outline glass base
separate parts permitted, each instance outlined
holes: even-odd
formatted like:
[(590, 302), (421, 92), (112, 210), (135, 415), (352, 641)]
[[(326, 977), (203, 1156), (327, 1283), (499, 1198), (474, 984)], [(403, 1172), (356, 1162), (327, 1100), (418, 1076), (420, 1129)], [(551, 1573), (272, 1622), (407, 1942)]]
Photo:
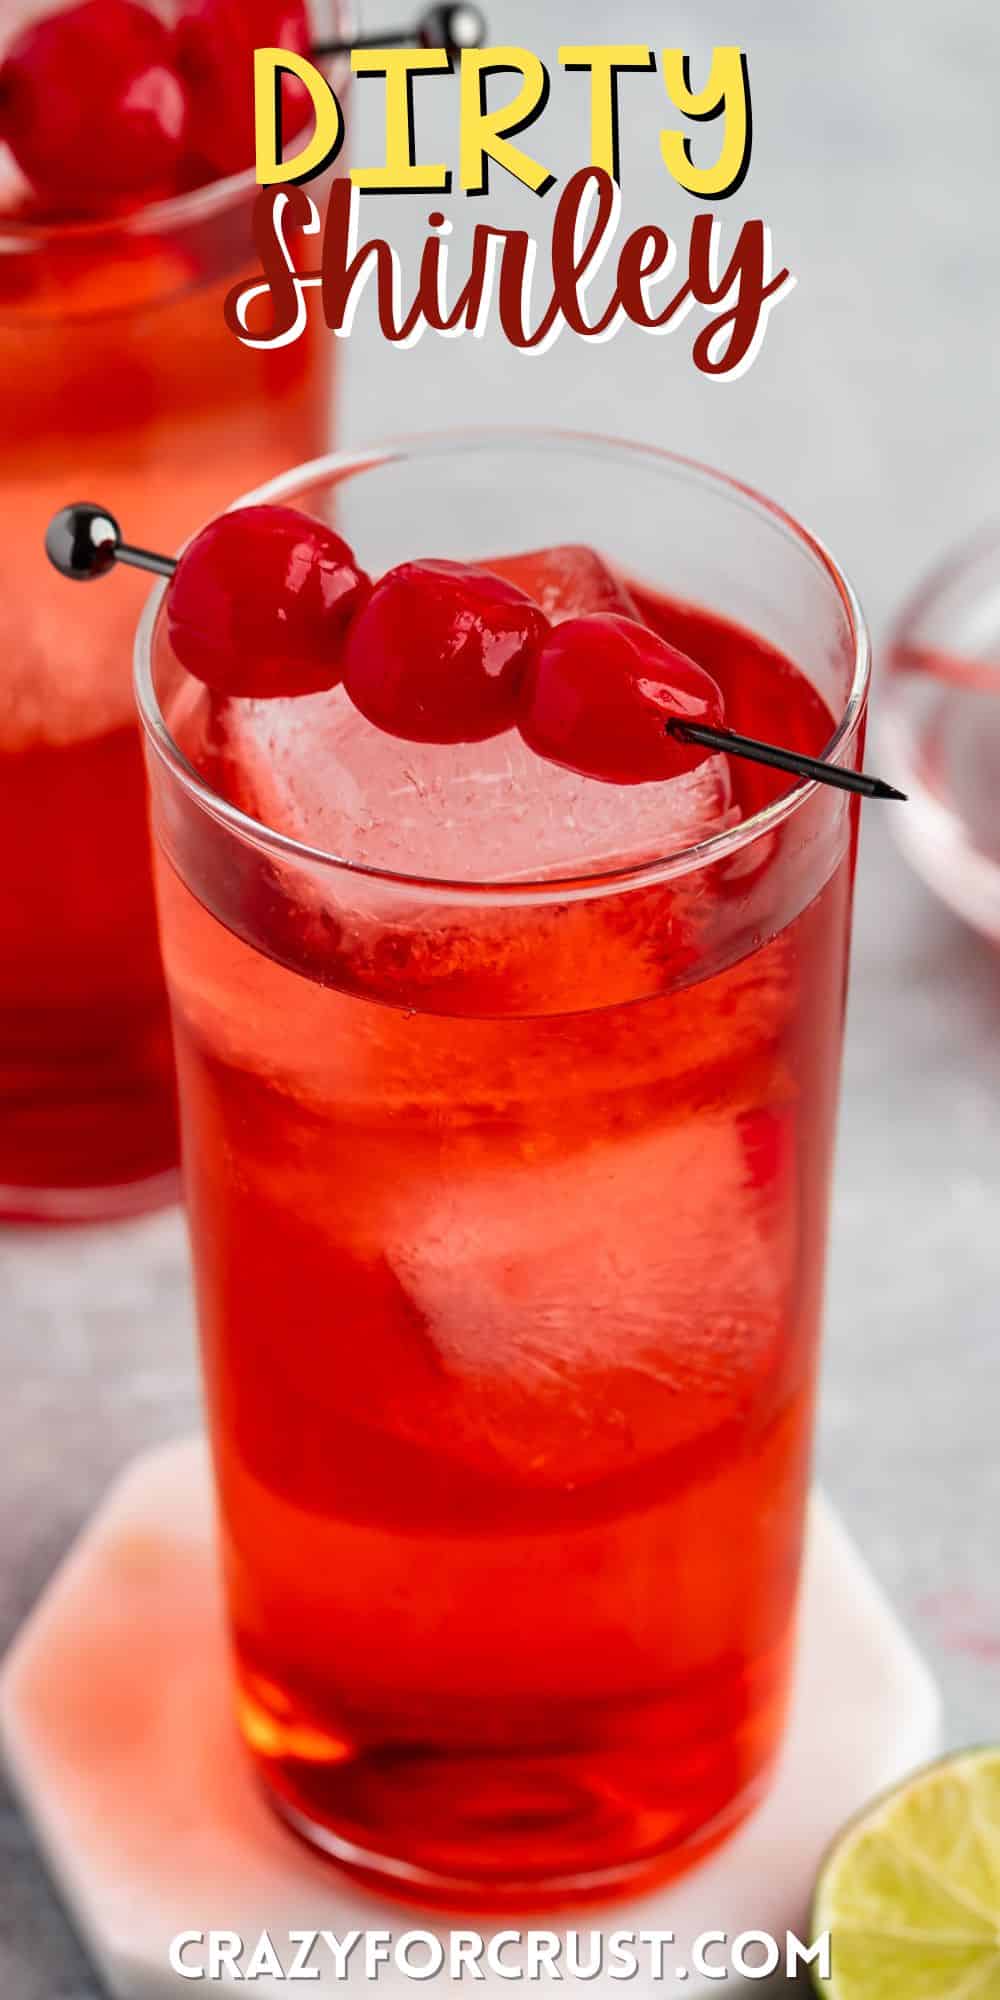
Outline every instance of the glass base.
[(112, 1187), (13, 1187), (0, 1184), (0, 1223), (43, 1226), (67, 1226), (108, 1223), (140, 1216), (174, 1204), (180, 1199), (180, 1175), (178, 1167), (171, 1167), (135, 1181)]
[[(344, 1833), (313, 1818), (272, 1785), (258, 1767), (258, 1775), (267, 1802), (286, 1826), (312, 1849), (332, 1861), (370, 1889), (395, 1896), (402, 1901), (442, 1909), (495, 1914), (528, 1907), (549, 1908), (614, 1899), (653, 1888), (689, 1871), (729, 1838), (764, 1800), (776, 1765), (776, 1759), (705, 1825), (672, 1843), (668, 1836), (655, 1846), (609, 1865), (565, 1872), (556, 1868), (513, 1868), (508, 1875), (492, 1868), (469, 1873), (437, 1871), (361, 1845)], [(581, 1821), (588, 1803), (578, 1795), (565, 1806), (572, 1812), (576, 1837), (586, 1831)], [(508, 1830), (514, 1845), (523, 1845), (526, 1829), (522, 1823)], [(596, 1796), (590, 1803), (595, 1815), (606, 1816), (607, 1802)]]

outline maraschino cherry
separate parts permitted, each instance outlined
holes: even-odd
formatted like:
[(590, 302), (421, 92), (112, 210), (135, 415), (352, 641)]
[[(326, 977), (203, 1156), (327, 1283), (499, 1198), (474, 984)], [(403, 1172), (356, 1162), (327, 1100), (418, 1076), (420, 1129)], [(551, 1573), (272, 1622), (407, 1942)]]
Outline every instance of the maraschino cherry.
[[(139, 0), (76, 0), (75, 4), (45, 16), (19, 32), (0, 67), (0, 143), (8, 144), (36, 198), (62, 215), (114, 212), (120, 205), (151, 201), (249, 168), (253, 155), (253, 57), (256, 47), (278, 47), (315, 60), (349, 51), (353, 42), (337, 39), (312, 46), (306, 0), (175, 0), (172, 26)], [(455, 53), (483, 42), (486, 25), (475, 6), (432, 6), (412, 28), (383, 37), (391, 45), (413, 39)], [(309, 121), (313, 102), (302, 80), (286, 73), (282, 79), (283, 131), (293, 139)]]
[(187, 95), (175, 65), (173, 37), (160, 18), (135, 0), (79, 0), (79, 4), (27, 26), (15, 39), (0, 69), (0, 133), (37, 196), (65, 213), (103, 211), (120, 202), (173, 192), (187, 142)]
[[(190, 112), (189, 147), (204, 178), (237, 173), (249, 165), (253, 148), (253, 82), (254, 50), (263, 47), (281, 48), (306, 56), (310, 47), (310, 30), (305, 0), (182, 0), (176, 24), (176, 59), (188, 93)], [(286, 128), (291, 136), (305, 124), (310, 108), (309, 92), (299, 80), (290, 76), (283, 79), (283, 103)]]
[(252, 506), (222, 515), (198, 534), (179, 559), (167, 597), (166, 614), (169, 637), (178, 659), (191, 674), (225, 695), (264, 698), (299, 695), (329, 689), (339, 682), (342, 641), (350, 620), (360, 609), (372, 587), (344, 541), (327, 525), (292, 508)]
[(597, 613), (569, 620), (553, 630), (527, 670), (518, 719), (521, 736), (537, 754), (585, 776), (621, 784), (664, 780), (696, 767), (710, 752), (667, 733), (669, 721), (719, 728), (724, 720), (723, 696), (715, 681), (701, 668), (646, 627), (621, 615)]
[(516, 720), (522, 680), (549, 628), (544, 613), (523, 591), (485, 570), (446, 561), (404, 563), (379, 581), (348, 635), (344, 660), (344, 687), (356, 707), (375, 725), (404, 740), (445, 744), (485, 740), (511, 727)]

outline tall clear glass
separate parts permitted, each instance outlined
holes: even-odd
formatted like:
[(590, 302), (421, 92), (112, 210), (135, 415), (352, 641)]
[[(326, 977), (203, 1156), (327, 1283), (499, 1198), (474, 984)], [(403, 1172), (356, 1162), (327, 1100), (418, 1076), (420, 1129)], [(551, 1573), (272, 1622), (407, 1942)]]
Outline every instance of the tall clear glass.
[[(572, 862), (519, 877), (445, 879), (422, 858), (419, 796), (394, 870), (344, 860), (251, 818), (185, 752), (191, 715), (205, 698), (173, 659), (155, 599), (139, 634), (138, 685), (152, 787), (160, 914), (178, 1054), (185, 1168), (241, 1727), (271, 1800), (296, 1828), (355, 1871), (443, 1901), (484, 1905), (626, 1883), (683, 1866), (727, 1833), (761, 1796), (780, 1743), (795, 1629), (848, 951), (856, 806), (841, 793), (745, 770), (742, 811), (696, 845), (629, 844), (630, 788), (591, 787), (622, 826), (614, 865)], [(306, 467), (265, 493), (335, 521), (373, 571), (419, 553), (483, 559), (560, 544), (587, 544), (628, 574), (646, 610), (724, 679), (733, 721), (858, 764), (868, 695), (868, 641), (852, 592), (826, 553), (782, 512), (732, 482), (661, 452), (578, 437), (514, 432), (430, 439)], [(358, 801), (374, 820), (385, 803), (371, 784)]]
[[(46, 523), (61, 505), (86, 498), (112, 508), (133, 540), (173, 548), (241, 489), (331, 445), (331, 341), (318, 324), (294, 347), (267, 353), (240, 348), (224, 325), (222, 305), (228, 289), (257, 265), (250, 236), (255, 180), (249, 173), (103, 223), (43, 224), (0, 212), (0, 426), (4, 455), (0, 529), (0, 844), (5, 858), (0, 891), (0, 1216), (54, 1221), (112, 1216), (149, 1206), (174, 1189), (177, 1147), (169, 1026), (154, 916), (141, 751), (129, 681), (132, 636), (147, 585), (135, 574), (82, 599), (48, 568), (42, 547)], [(344, 24), (348, 11), (334, 0), (322, 0), (316, 25)]]

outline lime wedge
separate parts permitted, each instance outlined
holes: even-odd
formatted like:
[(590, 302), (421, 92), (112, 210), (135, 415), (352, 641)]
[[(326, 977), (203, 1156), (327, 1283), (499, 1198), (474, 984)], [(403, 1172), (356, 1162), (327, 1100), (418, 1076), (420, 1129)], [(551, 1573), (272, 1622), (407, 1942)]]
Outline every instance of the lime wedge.
[(1000, 2000), (1000, 1746), (951, 1755), (924, 1770), (868, 1809), (844, 1831), (826, 1858), (818, 1882), (813, 1911), (813, 1937), (830, 1932), (830, 1977), (816, 1976), (817, 1989), (829, 2000)]

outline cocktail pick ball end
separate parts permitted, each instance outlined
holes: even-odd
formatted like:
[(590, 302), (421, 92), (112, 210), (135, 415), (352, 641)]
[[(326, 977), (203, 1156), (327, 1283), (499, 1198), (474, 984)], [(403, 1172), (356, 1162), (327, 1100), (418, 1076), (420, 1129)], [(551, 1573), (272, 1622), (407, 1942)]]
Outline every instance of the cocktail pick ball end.
[(54, 567), (66, 578), (76, 581), (90, 581), (107, 573), (114, 565), (122, 535), (117, 520), (104, 508), (91, 503), (75, 503), (59, 511), (49, 524), (45, 538), (46, 553)]
[(419, 36), (421, 44), (426, 47), (443, 47), (453, 52), (481, 47), (486, 39), (486, 22), (478, 8), (468, 3), (432, 7), (425, 15), (420, 24)]

